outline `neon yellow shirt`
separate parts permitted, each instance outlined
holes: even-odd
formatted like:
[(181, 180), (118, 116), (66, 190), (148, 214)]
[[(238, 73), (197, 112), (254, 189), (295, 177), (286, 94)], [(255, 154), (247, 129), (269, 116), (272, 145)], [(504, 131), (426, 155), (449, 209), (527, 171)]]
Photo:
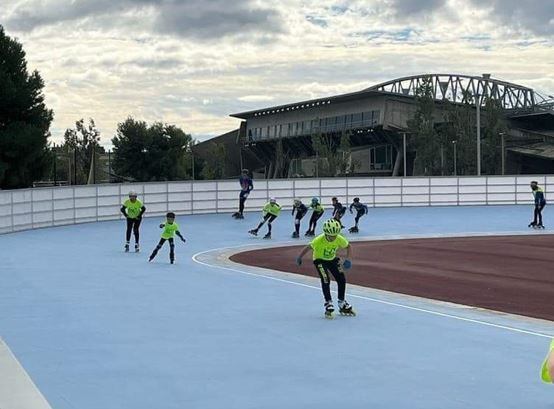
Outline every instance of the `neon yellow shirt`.
[(264, 215), (269, 214), (268, 213), (272, 215), (277, 216), (279, 215), (281, 210), (281, 206), (277, 204), (268, 203), (264, 206), (263, 211), (263, 213)]
[(171, 225), (166, 221), (163, 225), (163, 229), (161, 237), (165, 239), (173, 238), (175, 235), (175, 231), (179, 231), (179, 227), (177, 223), (175, 222), (174, 221)]
[(140, 215), (141, 209), (143, 205), (141, 201), (137, 199), (134, 203), (129, 199), (127, 199), (123, 204), (123, 205), (126, 209), (127, 216), (132, 219), (136, 219)]
[(547, 364), (548, 362), (548, 357), (550, 353), (550, 352), (554, 350), (554, 338), (551, 342), (548, 354), (542, 365), (541, 370), (541, 377), (542, 381), (548, 383), (552, 383), (553, 380), (551, 378), (549, 373)]
[(348, 247), (349, 243), (347, 239), (340, 234), (336, 236), (335, 240), (331, 242), (327, 240), (325, 234), (321, 234), (315, 238), (311, 241), (310, 245), (313, 250), (313, 259), (332, 260), (336, 258), (338, 249), (342, 249)]
[(314, 213), (320, 213), (324, 212), (324, 207), (319, 203), (315, 205), (311, 204), (313, 205), (310, 206), (312, 209)]

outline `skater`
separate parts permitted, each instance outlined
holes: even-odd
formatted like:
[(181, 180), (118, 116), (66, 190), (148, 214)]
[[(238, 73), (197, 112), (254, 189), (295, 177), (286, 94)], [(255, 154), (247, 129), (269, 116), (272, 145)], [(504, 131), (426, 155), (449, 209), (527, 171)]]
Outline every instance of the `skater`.
[(312, 209), (312, 213), (311, 217), (309, 221), (309, 227), (304, 236), (315, 236), (315, 231), (317, 222), (324, 212), (324, 207), (320, 203), (318, 198), (312, 197), (310, 208)]
[(174, 235), (177, 235), (183, 242), (187, 242), (181, 234), (179, 230), (179, 225), (175, 221), (175, 213), (169, 211), (166, 215), (166, 222), (159, 225), (159, 227), (163, 229), (160, 240), (155, 248), (149, 258), (149, 263), (153, 260), (166, 241), (169, 241), (170, 249), (170, 263), (174, 264), (175, 259), (174, 250), (175, 245), (174, 242)]
[(130, 191), (128, 195), (129, 198), (123, 203), (120, 210), (126, 218), (127, 229), (126, 230), (126, 235), (125, 252), (129, 252), (130, 241), (132, 232), (134, 233), (135, 243), (135, 252), (140, 252), (139, 241), (139, 229), (143, 215), (146, 209), (142, 202), (137, 199), (137, 193), (134, 191)]
[(264, 206), (263, 211), (263, 215), (262, 219), (259, 224), (256, 228), (249, 231), (250, 234), (257, 236), (259, 230), (267, 220), (268, 224), (268, 231), (264, 238), (265, 239), (271, 239), (272, 223), (279, 215), (281, 210), (281, 206), (277, 202), (275, 198), (271, 198), (269, 202)]
[(294, 216), (296, 212), (295, 221), (295, 230), (292, 234), (292, 238), (299, 238), (299, 235), (301, 220), (307, 213), (308, 212), (308, 208), (304, 205), (300, 199), (295, 199), (293, 204), (292, 213), (293, 217)]
[(240, 187), (241, 185), (241, 190), (239, 194), (239, 211), (234, 213), (232, 216), (236, 219), (244, 219), (243, 213), (244, 211), (245, 203), (250, 193), (253, 189), (253, 183), (252, 179), (248, 176), (248, 169), (243, 169), (242, 174), (239, 179)]
[[(313, 261), (321, 280), (321, 284), (324, 297), (325, 316), (328, 318), (333, 318), (334, 307), (330, 289), (330, 275), (334, 276), (338, 289), (338, 301), (339, 311), (341, 315), (355, 316), (355, 313), (350, 304), (345, 300), (346, 282), (346, 278), (342, 268), (346, 269), (350, 269), (352, 265), (351, 258), (352, 253), (350, 244), (347, 239), (340, 235), (341, 230), (340, 223), (334, 219), (330, 219), (325, 222), (323, 226), (323, 233), (312, 240), (310, 244), (303, 249), (296, 260), (297, 265), (301, 266), (303, 256), (311, 250), (313, 251)], [(346, 249), (346, 257), (341, 268), (340, 259), (337, 255), (338, 249)]]
[(527, 226), (530, 227), (544, 229), (542, 218), (542, 211), (546, 204), (546, 202), (543, 190), (538, 185), (538, 181), (532, 181), (530, 184), (534, 198), (534, 217), (532, 222)]
[(361, 217), (368, 213), (368, 206), (360, 202), (360, 200), (357, 196), (350, 205), (349, 210), (352, 215), (353, 211), (353, 207), (356, 211), (355, 221), (355, 225), (349, 229), (350, 234), (351, 233), (358, 233), (359, 231), (358, 225)]
[(542, 365), (541, 370), (541, 380), (547, 383), (552, 383), (554, 380), (554, 339), (552, 339), (550, 345), (549, 351)]
[(337, 197), (333, 197), (332, 200), (332, 204), (334, 208), (333, 213), (333, 218), (339, 222), (341, 226), (341, 230), (344, 227), (341, 221), (342, 218), (346, 212), (346, 207), (342, 205), (343, 204), (338, 201)]

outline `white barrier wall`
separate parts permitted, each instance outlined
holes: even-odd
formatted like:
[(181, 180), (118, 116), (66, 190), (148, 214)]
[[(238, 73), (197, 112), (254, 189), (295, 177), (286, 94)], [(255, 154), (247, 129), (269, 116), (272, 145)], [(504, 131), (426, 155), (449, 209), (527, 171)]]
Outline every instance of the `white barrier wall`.
[[(239, 181), (220, 181), (195, 181), (77, 186), (0, 191), (0, 233), (52, 226), (116, 219), (123, 217), (119, 209), (129, 190), (135, 190), (147, 208), (147, 216), (164, 215), (168, 210), (181, 214), (220, 213), (236, 211), (238, 204)], [(325, 207), (330, 208), (331, 197), (336, 196), (345, 204), (349, 204), (355, 196), (371, 207), (398, 206), (432, 206), (532, 204), (533, 200), (529, 185), (530, 180), (537, 180), (547, 194), (554, 182), (554, 176), (524, 176), (408, 178), (344, 178), (322, 179), (254, 180), (254, 188), (246, 204), (246, 210), (258, 210), (273, 196), (286, 208), (290, 208), (295, 196), (307, 202), (314, 196), (321, 198)]]

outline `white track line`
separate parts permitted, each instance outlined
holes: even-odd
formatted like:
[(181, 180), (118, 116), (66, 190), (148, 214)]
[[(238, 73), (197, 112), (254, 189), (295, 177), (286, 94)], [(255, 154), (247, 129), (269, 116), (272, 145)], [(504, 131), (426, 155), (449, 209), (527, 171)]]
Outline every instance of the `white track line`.
[[(549, 339), (554, 338), (554, 335), (545, 334), (504, 325), (496, 324), (490, 322), (468, 318), (452, 314), (443, 313), (423, 308), (415, 307), (394, 302), (386, 301), (365, 296), (349, 294), (349, 297), (363, 299), (367, 301), (378, 303), (437, 316), (463, 321), (485, 326), (492, 327), (505, 330)], [(320, 287), (262, 274), (244, 271), (233, 268), (208, 263), (198, 260), (199, 256), (212, 252), (221, 252), (225, 250), (236, 249), (248, 246), (233, 246), (231, 247), (225, 247), (199, 252), (192, 256), (192, 260), (196, 263), (212, 268), (222, 269), (239, 273), (244, 275), (258, 277), (312, 289), (321, 290)]]

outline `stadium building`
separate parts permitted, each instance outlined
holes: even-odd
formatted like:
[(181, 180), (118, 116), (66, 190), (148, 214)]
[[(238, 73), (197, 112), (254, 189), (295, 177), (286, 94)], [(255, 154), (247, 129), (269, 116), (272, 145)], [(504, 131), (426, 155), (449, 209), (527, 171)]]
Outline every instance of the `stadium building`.
[[(486, 74), (480, 77), (450, 74), (428, 74), (395, 79), (357, 92), (303, 101), (232, 114), (231, 116), (242, 120), (241, 128), (206, 143), (222, 142), (239, 151), (239, 160), (235, 160), (237, 169), (231, 172), (238, 174), (239, 167), (247, 167), (270, 178), (281, 177), (318, 176), (318, 171), (322, 158), (313, 142), (314, 135), (324, 135), (334, 138), (348, 138), (348, 160), (357, 164), (349, 170), (353, 175), (401, 176), (406, 172), (409, 176), (415, 153), (408, 150), (404, 156), (405, 137), (409, 138), (408, 121), (413, 118), (418, 106), (415, 93), (426, 82), (432, 84), (432, 92), (435, 103), (435, 125), (445, 121), (447, 105), (446, 101), (457, 105), (472, 102), (476, 121), (478, 114), (477, 105), (473, 101), (480, 101), (479, 108), (483, 105), (486, 98), (495, 100), (501, 108), (507, 130), (502, 136), (503, 171), (507, 174), (534, 173), (551, 173), (554, 169), (554, 96), (545, 97), (527, 87), (495, 79)], [(203, 146), (198, 146), (199, 153)]]

